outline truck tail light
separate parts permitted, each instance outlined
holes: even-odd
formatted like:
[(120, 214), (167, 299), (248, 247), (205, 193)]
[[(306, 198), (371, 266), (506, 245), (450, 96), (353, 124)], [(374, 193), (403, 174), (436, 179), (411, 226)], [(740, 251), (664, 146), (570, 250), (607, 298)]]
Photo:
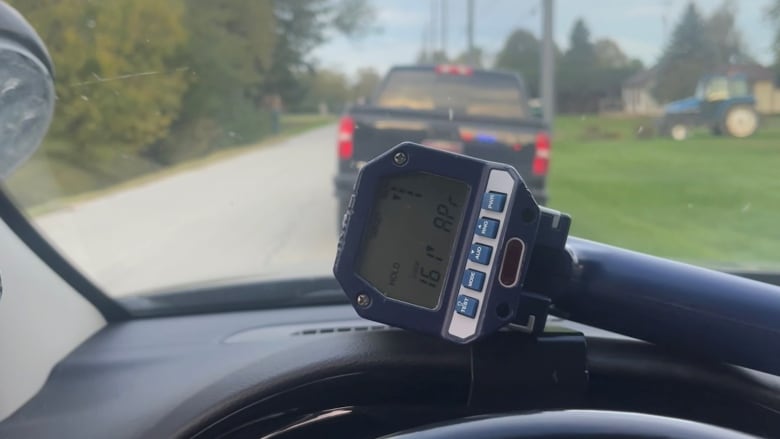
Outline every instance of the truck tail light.
[(535, 146), (535, 154), (532, 165), (532, 172), (534, 175), (541, 176), (546, 175), (548, 171), (549, 161), (551, 149), (551, 144), (549, 134), (546, 132), (539, 132), (536, 137)]
[(338, 133), (338, 159), (345, 160), (352, 158), (354, 150), (353, 145), (354, 121), (351, 117), (345, 116), (340, 119)]
[(437, 74), (443, 74), (456, 75), (469, 76), (473, 74), (473, 68), (469, 66), (465, 65), (446, 64), (436, 65), (435, 70)]

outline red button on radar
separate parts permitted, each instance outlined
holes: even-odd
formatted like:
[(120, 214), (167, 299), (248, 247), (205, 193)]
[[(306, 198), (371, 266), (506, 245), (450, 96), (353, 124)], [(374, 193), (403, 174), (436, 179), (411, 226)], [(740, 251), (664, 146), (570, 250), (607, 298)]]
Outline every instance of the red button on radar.
[(517, 238), (512, 238), (507, 243), (505, 247), (504, 254), (499, 276), (499, 280), (502, 286), (509, 288), (517, 285), (519, 281), (520, 269), (524, 252), (524, 245), (523, 241)]

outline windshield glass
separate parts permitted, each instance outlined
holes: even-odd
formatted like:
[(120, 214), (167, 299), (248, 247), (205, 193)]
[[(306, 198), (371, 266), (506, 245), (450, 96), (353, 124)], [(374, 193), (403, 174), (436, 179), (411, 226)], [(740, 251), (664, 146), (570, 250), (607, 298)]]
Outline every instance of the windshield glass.
[[(10, 0), (37, 29), (55, 61), (57, 102), (51, 129), (38, 152), (3, 183), (3, 189), (51, 243), (103, 291), (115, 297), (180, 290), (207, 283), (331, 276), (339, 224), (358, 170), (367, 161), (405, 139), (516, 166), (538, 201), (573, 216), (573, 235), (717, 269), (780, 270), (780, 102), (779, 61), (780, 1), (678, 0), (554, 0), (549, 40), (544, 35), (545, 1), (430, 0), (317, 0), (303, 1), (239, 0)], [(715, 104), (697, 84), (704, 78), (739, 74), (745, 85), (724, 86), (729, 98)], [(551, 79), (553, 95), (543, 94), (545, 78)], [(547, 52), (552, 69), (541, 59)]]
[(427, 67), (424, 71), (414, 70), (399, 70), (391, 72), (379, 92), (377, 106), (389, 108), (404, 108), (420, 110), (461, 111), (471, 115), (480, 115), (501, 118), (520, 118), (525, 116), (523, 109), (523, 92), (516, 77), (508, 74), (474, 73), (468, 70), (463, 73), (439, 73)]

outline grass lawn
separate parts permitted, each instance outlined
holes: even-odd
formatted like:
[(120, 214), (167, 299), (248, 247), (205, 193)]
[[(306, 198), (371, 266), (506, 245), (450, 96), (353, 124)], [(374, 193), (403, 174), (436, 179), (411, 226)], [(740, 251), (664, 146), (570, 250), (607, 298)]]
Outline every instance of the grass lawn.
[(658, 255), (715, 266), (729, 267), (733, 266), (780, 269), (780, 121), (768, 120), (756, 136), (742, 140), (712, 136), (703, 130), (682, 143), (663, 138), (639, 139), (633, 134), (642, 121), (625, 119), (561, 117), (556, 121), (549, 184), (550, 206), (573, 215), (573, 234), (579, 236)]

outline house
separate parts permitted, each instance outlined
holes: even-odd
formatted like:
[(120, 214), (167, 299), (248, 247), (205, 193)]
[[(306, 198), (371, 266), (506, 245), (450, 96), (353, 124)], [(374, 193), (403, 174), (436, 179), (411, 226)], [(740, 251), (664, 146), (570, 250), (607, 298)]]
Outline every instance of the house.
[(775, 74), (773, 70), (758, 64), (748, 64), (724, 66), (716, 70), (715, 74), (733, 74), (738, 73), (743, 74), (751, 85), (753, 95), (756, 100), (756, 110), (761, 114), (776, 114), (780, 113), (780, 92), (775, 83)]
[(656, 65), (655, 67), (641, 71), (628, 78), (623, 84), (621, 92), (624, 113), (632, 115), (644, 115), (646, 116), (659, 115), (663, 112), (662, 106), (658, 104), (651, 94), (651, 90), (655, 86), (658, 69)]
[[(724, 66), (715, 70), (714, 74), (732, 74), (739, 73), (745, 75), (751, 85), (753, 94), (756, 100), (756, 110), (762, 114), (780, 114), (780, 92), (775, 83), (775, 74), (771, 69), (755, 63)], [(621, 93), (624, 113), (634, 115), (655, 116), (663, 113), (663, 105), (659, 104), (651, 95), (651, 90), (655, 85), (658, 73), (658, 66), (641, 71), (624, 81)], [(690, 90), (693, 96), (694, 90)]]

